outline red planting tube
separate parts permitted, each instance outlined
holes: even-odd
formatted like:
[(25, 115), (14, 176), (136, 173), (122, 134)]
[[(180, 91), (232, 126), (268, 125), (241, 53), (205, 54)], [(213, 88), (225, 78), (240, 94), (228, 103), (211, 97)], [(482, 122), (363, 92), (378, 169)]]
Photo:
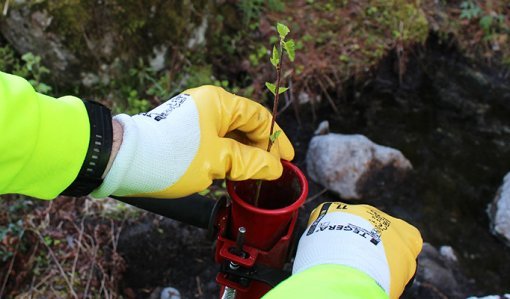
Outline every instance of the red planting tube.
[(253, 180), (241, 181), (237, 182), (231, 181), (227, 181), (227, 189), (232, 199), (231, 220), (229, 230), (231, 238), (235, 240), (237, 233), (239, 227), (246, 227), (246, 232), (245, 239), (246, 245), (262, 250), (270, 250), (281, 238), (287, 234), (291, 220), (297, 216), (298, 209), (304, 202), (308, 193), (308, 184), (304, 174), (294, 165), (287, 161), (282, 160), (283, 168), (283, 174), (279, 179), (272, 181), (263, 181), (261, 190), (258, 207), (254, 206), (253, 200), (254, 200), (257, 181)]
[[(248, 275), (244, 281), (239, 278), (242, 273), (236, 273), (235, 268), (231, 268), (233, 272), (225, 271), (218, 274), (216, 280), (222, 287), (219, 295), (225, 295), (226, 286), (230, 290), (236, 290), (236, 299), (259, 299), (270, 290), (276, 281), (270, 282), (257, 274), (261, 266), (277, 271), (282, 270), (289, 257), (293, 239), (293, 232), (297, 221), (299, 207), (303, 205), (308, 193), (308, 185), (304, 174), (295, 166), (289, 162), (282, 160), (283, 174), (279, 179), (272, 181), (263, 181), (257, 206), (253, 205), (257, 187), (257, 180), (237, 181), (227, 181), (227, 189), (233, 203), (219, 215), (218, 220), (219, 232), (217, 242), (215, 258), (216, 262), (229, 266), (237, 265), (242, 269), (253, 269), (252, 276)], [(240, 227), (244, 227), (246, 231), (244, 235), (242, 245), (237, 237)], [(238, 255), (240, 248), (241, 245), (244, 255)]]

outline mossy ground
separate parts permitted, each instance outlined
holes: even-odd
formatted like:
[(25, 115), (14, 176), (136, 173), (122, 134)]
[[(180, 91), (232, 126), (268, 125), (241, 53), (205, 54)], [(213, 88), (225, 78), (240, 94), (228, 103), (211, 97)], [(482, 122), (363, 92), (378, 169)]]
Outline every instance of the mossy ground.
[[(102, 101), (119, 111), (138, 112), (155, 105), (186, 88), (204, 84), (215, 84), (263, 102), (269, 94), (265, 91), (264, 82), (274, 80), (269, 55), (276, 37), (274, 25), (278, 20), (289, 26), (297, 46), (297, 56), (295, 64), (285, 72), (285, 79), (292, 81), (295, 96), (304, 91), (313, 99), (315, 95), (341, 95), (346, 83), (367, 78), (381, 59), (390, 54), (399, 56), (394, 70), (405, 77), (408, 58), (416, 48), (423, 45), (432, 32), (445, 43), (453, 44), (466, 56), (478, 63), (508, 66), (510, 62), (510, 20), (508, 4), (504, 1), (420, 1), (392, 0), (332, 1), (328, 0), (270, 1), (251, 0), (237, 1), (171, 1), (112, 0), (108, 1), (74, 0), (59, 1), (49, 0), (37, 1), (33, 0), (13, 5), (10, 9), (28, 8), (32, 11), (44, 11), (51, 19), (47, 32), (57, 35), (80, 61), (79, 72), (70, 74), (74, 80), (57, 87), (58, 93), (72, 93)], [(152, 70), (149, 62), (158, 47), (164, 47), (166, 61), (162, 69)], [(96, 76), (91, 84), (83, 84), (83, 75)], [(200, 25), (205, 29), (200, 37)]]

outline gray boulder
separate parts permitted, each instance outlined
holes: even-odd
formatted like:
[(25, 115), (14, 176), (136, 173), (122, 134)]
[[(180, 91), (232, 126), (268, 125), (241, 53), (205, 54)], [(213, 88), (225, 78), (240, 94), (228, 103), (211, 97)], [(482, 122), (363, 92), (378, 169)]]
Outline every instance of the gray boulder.
[(460, 298), (466, 298), (466, 295), (469, 291), (469, 284), (467, 279), (460, 271), (455, 252), (450, 246), (441, 246), (439, 251), (429, 243), (424, 243), (422, 250), (418, 258), (418, 268), (413, 285), (406, 291), (402, 297), (404, 299), (418, 299), (425, 298), (429, 299)]
[(509, 246), (510, 246), (510, 172), (504, 178), (502, 186), (499, 189), (492, 203), (488, 207), (487, 212), (491, 221), (490, 226), (492, 233), (499, 238)]
[(310, 143), (306, 159), (308, 176), (314, 181), (339, 194), (344, 199), (359, 199), (366, 196), (374, 196), (386, 190), (402, 180), (413, 167), (400, 151), (376, 144), (364, 136), (360, 135), (346, 135), (332, 133), (313, 137)]

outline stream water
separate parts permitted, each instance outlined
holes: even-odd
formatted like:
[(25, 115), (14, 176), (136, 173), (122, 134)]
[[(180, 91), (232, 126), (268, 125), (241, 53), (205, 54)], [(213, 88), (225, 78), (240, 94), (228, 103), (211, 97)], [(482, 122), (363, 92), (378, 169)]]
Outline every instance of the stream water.
[[(413, 164), (414, 170), (404, 184), (363, 200), (412, 223), (419, 228), (425, 241), (436, 247), (449, 244), (456, 251), (462, 273), (468, 278), (465, 288), (468, 295), (483, 295), (510, 292), (510, 249), (490, 233), (486, 207), (492, 200), (506, 173), (510, 171), (510, 85), (504, 75), (493, 70), (473, 67), (453, 51), (436, 48), (416, 52), (410, 61), (402, 85), (393, 69), (394, 60), (390, 57), (380, 67), (375, 77), (362, 87), (353, 88), (342, 95), (338, 107), (341, 112), (336, 115), (326, 101), (320, 104), (315, 122), (309, 112), (302, 111), (302, 127), (290, 125), (291, 116), (282, 117), (281, 123), (297, 147), (297, 163), (303, 170), (307, 145), (319, 121), (328, 120), (332, 132), (346, 134), (363, 134), (376, 143), (399, 149)], [(310, 210), (322, 201), (339, 199), (334, 194), (326, 193), (305, 208)], [(323, 188), (312, 183), (311, 196)]]

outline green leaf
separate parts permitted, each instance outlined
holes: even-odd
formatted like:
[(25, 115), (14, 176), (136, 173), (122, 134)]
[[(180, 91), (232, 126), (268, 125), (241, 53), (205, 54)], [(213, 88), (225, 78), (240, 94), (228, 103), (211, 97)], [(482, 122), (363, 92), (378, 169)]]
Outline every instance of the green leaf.
[(197, 193), (200, 195), (205, 196), (209, 194), (210, 192), (210, 190), (208, 189), (206, 189)]
[(265, 83), (266, 87), (273, 93), (274, 96), (276, 87), (274, 84), (267, 82)]
[(44, 243), (48, 246), (51, 246), (53, 242), (52, 238), (48, 236), (44, 236), (43, 241), (44, 239)]
[(279, 54), (277, 49), (276, 46), (273, 46), (272, 58), (271, 56), (270, 60), (271, 62), (274, 67), (277, 67), (278, 63), (279, 65), (280, 59)]
[[(276, 85), (272, 83), (266, 82), (265, 84), (268, 89), (275, 95), (276, 91)], [(289, 90), (287, 89), (289, 88), (280, 86), (278, 91), (280, 91), (277, 93), (281, 94), (286, 91)]]
[(280, 38), (280, 39), (284, 40), (287, 35), (290, 31), (288, 27), (285, 25), (281, 23), (277, 23), (277, 30), (279, 34)]
[(281, 130), (278, 130), (274, 132), (270, 137), (271, 142), (273, 142), (274, 143), (282, 132)]
[(349, 56), (345, 54), (341, 54), (339, 57), (339, 60), (343, 62), (349, 62), (350, 60)]
[(491, 17), (493, 16), (487, 15), (483, 17), (482, 17), (479, 22), (480, 25), (485, 32), (488, 32), (490, 29), (492, 24), (493, 18)]
[(281, 94), (288, 90), (290, 88), (280, 86), (279, 89), (279, 94)]
[(291, 61), (293, 62), (295, 58), (295, 44), (294, 40), (291, 39), (283, 43), (283, 45), (287, 53), (290, 60)]

